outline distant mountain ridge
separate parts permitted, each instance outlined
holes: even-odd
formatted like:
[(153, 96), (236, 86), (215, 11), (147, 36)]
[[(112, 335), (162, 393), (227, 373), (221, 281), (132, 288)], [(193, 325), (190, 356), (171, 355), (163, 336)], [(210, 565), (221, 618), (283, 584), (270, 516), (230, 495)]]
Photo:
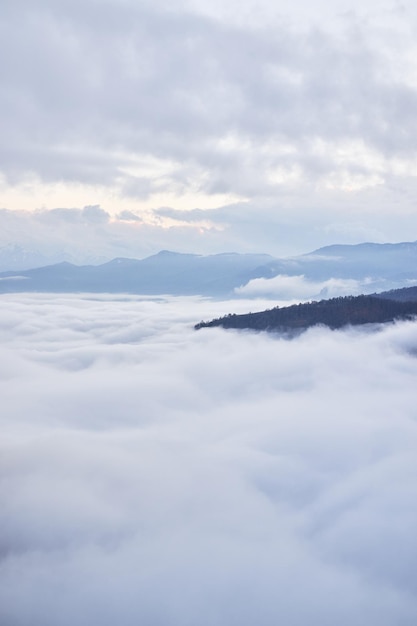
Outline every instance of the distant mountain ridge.
[(209, 255), (187, 254), (165, 250), (143, 259), (136, 259), (119, 257), (100, 265), (75, 265), (67, 260), (56, 264), (0, 273), (0, 293), (31, 291), (40, 292), (86, 292), (131, 293), (149, 295), (165, 294), (178, 295), (203, 295), (217, 297), (246, 296), (245, 288), (254, 284), (257, 288), (256, 295), (263, 295), (261, 290), (265, 287), (265, 296), (280, 299), (279, 286), (268, 293), (268, 288), (273, 284), (271, 280), (280, 276), (299, 277), (312, 283), (334, 279), (357, 281), (361, 292), (367, 293), (409, 286), (417, 281), (417, 242), (404, 242), (393, 244), (364, 243), (355, 245), (337, 245), (327, 246), (297, 257), (279, 259), (266, 254), (241, 254), (232, 252)]
[(183, 254), (164, 250), (143, 260), (118, 258), (98, 266), (90, 265), (78, 266), (65, 262), (24, 271), (4, 272), (0, 274), (0, 293), (29, 291), (64, 292), (85, 292), (134, 293), (148, 295), (166, 294), (187, 295), (226, 295), (248, 280), (248, 276), (256, 267), (270, 261), (273, 257), (265, 254), (244, 254), (228, 253), (204, 256), (193, 254)]
[(323, 247), (308, 253), (292, 258), (271, 260), (264, 266), (256, 268), (252, 274), (251, 279), (262, 278), (272, 278), (278, 275), (286, 275), (290, 276), (301, 275), (310, 280), (315, 281), (325, 280), (329, 278), (353, 279), (363, 281), (368, 278), (374, 283), (375, 289), (389, 289), (411, 280), (417, 280), (417, 241), (415, 242), (385, 243), (364, 243), (352, 245), (334, 245)]

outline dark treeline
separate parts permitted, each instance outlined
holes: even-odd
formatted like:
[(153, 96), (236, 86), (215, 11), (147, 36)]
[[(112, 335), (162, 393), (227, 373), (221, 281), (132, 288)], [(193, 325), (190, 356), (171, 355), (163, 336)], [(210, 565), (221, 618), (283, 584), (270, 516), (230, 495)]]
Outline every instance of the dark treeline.
[(207, 322), (201, 322), (195, 326), (195, 329), (218, 326), (226, 328), (277, 331), (303, 330), (316, 325), (324, 325), (334, 329), (341, 328), (348, 325), (357, 325), (389, 322), (399, 319), (410, 319), (417, 314), (417, 302), (405, 302), (374, 296), (361, 295), (334, 298), (329, 300), (315, 301), (281, 308), (277, 307), (266, 311), (244, 314), (229, 314), (223, 317)]
[(374, 294), (379, 298), (396, 300), (397, 301), (406, 302), (417, 301), (417, 286), (413, 286), (411, 287), (406, 287), (383, 292), (379, 294)]

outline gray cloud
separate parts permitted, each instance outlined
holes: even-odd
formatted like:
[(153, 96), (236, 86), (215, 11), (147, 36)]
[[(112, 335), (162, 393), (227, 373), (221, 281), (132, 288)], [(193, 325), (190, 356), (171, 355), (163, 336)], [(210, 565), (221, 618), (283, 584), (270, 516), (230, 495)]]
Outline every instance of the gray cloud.
[(82, 208), (59, 208), (50, 210), (20, 211), (0, 210), (0, 270), (22, 269), (64, 261), (68, 261), (80, 264), (104, 262), (116, 257), (142, 258), (158, 252), (162, 249), (171, 249), (189, 252), (204, 249), (205, 252), (223, 252), (225, 245), (232, 250), (242, 247), (242, 243), (229, 237), (229, 246), (219, 230), (195, 228), (180, 224), (169, 226), (160, 223), (148, 224), (136, 213), (124, 210), (113, 218), (97, 204)]
[[(205, 222), (223, 230), (220, 240), (224, 242), (224, 248), (257, 251), (261, 248), (273, 255), (281, 257), (295, 255), (337, 242), (352, 244), (366, 241), (391, 242), (403, 241), (413, 237), (410, 233), (417, 232), (417, 218), (414, 208), (414, 183), (409, 179), (405, 188), (395, 188), (393, 181), (391, 189), (369, 189), (343, 194), (337, 192), (321, 193), (301, 184), (299, 188), (283, 190), (273, 198), (231, 204), (214, 209), (197, 208), (189, 211), (183, 211), (170, 207), (162, 207), (153, 211), (155, 215), (191, 225)], [(386, 207), (395, 207), (394, 211)]]
[[(20, 1), (3, 3), (0, 44), (2, 79), (0, 87), (0, 186), (6, 196), (1, 206), (34, 209), (45, 204), (50, 208), (101, 204), (111, 216), (129, 210), (144, 220), (138, 244), (121, 243), (134, 220), (119, 219), (126, 227), (101, 224), (101, 236), (111, 231), (112, 245), (102, 242), (97, 234), (59, 233), (57, 239), (84, 243), (95, 251), (90, 255), (68, 250), (67, 259), (143, 256), (165, 247), (203, 253), (232, 250), (268, 252), (279, 256), (299, 253), (334, 242), (393, 241), (408, 239), (416, 229), (415, 207), (416, 86), (413, 63), (417, 16), (413, 4), (392, 5), (316, 1), (308, 6), (300, 0), (282, 11), (269, 0), (209, 4), (198, 0), (175, 0), (167, 10), (166, 3), (108, 0), (98, 8), (96, 2)], [(30, 247), (12, 234), (5, 243)], [(169, 230), (157, 222), (162, 216), (170, 218)], [(29, 207), (32, 187), (36, 192), (37, 206)], [(52, 257), (45, 248), (37, 251), (39, 258)], [(177, 209), (199, 207), (187, 216)], [(144, 209), (156, 209), (152, 219)], [(60, 197), (51, 201), (50, 190)], [(169, 205), (164, 214), (157, 208)]]
[(117, 216), (118, 220), (128, 221), (132, 221), (136, 222), (138, 221), (142, 221), (142, 218), (134, 212), (126, 210), (122, 210)]
[(221, 624), (332, 623), (387, 626), (415, 624), (417, 613), (415, 589), (416, 462), (415, 381), (417, 334), (413, 322), (388, 326), (378, 333), (311, 331), (292, 342), (258, 334), (192, 331), (192, 322), (231, 310), (242, 311), (255, 306), (246, 302), (221, 303), (194, 299), (84, 298), (69, 296), (22, 295), (1, 297), (0, 326), (1, 349), (0, 374), (2, 443), (0, 605), (4, 624), (55, 626), (102, 624)]
[[(17, 2), (4, 4), (1, 45), (5, 64), (1, 89), (2, 151), (3, 173), (11, 183), (32, 172), (46, 181), (60, 180), (118, 185), (128, 193), (144, 193), (143, 175), (127, 175), (125, 168), (134, 166), (136, 157), (151, 157), (177, 163), (176, 173), (164, 181), (164, 187), (182, 191), (193, 185), (209, 193), (230, 192), (255, 197), (273, 194), (281, 184), (271, 179), (271, 172), (300, 170), (303, 181), (341, 171), (353, 176), (374, 174), (374, 164), (359, 161), (353, 157), (341, 164), (335, 157), (335, 142), (358, 141), (384, 159), (415, 156), (415, 85), (405, 71), (397, 71), (406, 60), (413, 37), (413, 14), (406, 27), (404, 21), (383, 29), (376, 23), (345, 19), (346, 26), (337, 32), (304, 25), (297, 29), (282, 21), (256, 29), (219, 20), (176, 6), (170, 12), (148, 3), (107, 2), (98, 9), (95, 2)], [(317, 141), (329, 144), (323, 152), (317, 147)], [(387, 163), (383, 168), (388, 175), (392, 168)]]

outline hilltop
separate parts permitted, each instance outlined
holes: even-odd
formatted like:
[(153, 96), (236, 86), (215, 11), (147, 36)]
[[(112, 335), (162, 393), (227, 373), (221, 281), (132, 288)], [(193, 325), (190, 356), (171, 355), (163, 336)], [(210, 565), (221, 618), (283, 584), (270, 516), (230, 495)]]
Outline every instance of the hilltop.
[[(350, 296), (299, 304), (281, 308), (277, 307), (260, 312), (244, 314), (231, 314), (209, 321), (196, 324), (195, 329), (219, 326), (228, 329), (247, 329), (259, 331), (271, 331), (280, 332), (301, 331), (317, 325), (323, 325), (335, 330), (350, 325), (360, 325), (391, 322), (398, 319), (410, 319), (417, 315), (417, 297), (416, 290), (411, 288), (409, 301), (401, 301), (393, 298), (393, 291), (386, 294)], [(401, 290), (402, 298), (407, 290)]]

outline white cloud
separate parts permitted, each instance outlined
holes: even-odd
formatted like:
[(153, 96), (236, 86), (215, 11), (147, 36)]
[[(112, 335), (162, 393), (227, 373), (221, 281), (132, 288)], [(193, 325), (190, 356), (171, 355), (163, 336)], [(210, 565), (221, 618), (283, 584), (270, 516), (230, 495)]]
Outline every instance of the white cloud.
[(228, 332), (217, 329), (193, 332), (192, 322), (249, 307), (248, 302), (212, 302), (201, 299), (79, 298), (75, 296), (1, 296), (0, 323), (0, 377), (2, 441), (0, 600), (2, 623), (35, 626), (170, 624), (303, 624), (307, 622), (391, 626), (414, 624), (417, 617), (415, 531), (417, 516), (415, 483), (417, 434), (415, 417), (417, 329), (413, 323), (396, 324), (374, 334), (313, 330), (290, 342), (269, 335)]
[(360, 281), (352, 279), (332, 278), (322, 281), (313, 281), (306, 279), (304, 275), (288, 276), (290, 275), (278, 275), (270, 279), (260, 278), (251, 280), (247, 284), (235, 289), (236, 294), (251, 297), (273, 297), (283, 300), (306, 300), (319, 297), (324, 298), (329, 298), (350, 295), (357, 295), (363, 293), (375, 291), (372, 280), (364, 281)]

